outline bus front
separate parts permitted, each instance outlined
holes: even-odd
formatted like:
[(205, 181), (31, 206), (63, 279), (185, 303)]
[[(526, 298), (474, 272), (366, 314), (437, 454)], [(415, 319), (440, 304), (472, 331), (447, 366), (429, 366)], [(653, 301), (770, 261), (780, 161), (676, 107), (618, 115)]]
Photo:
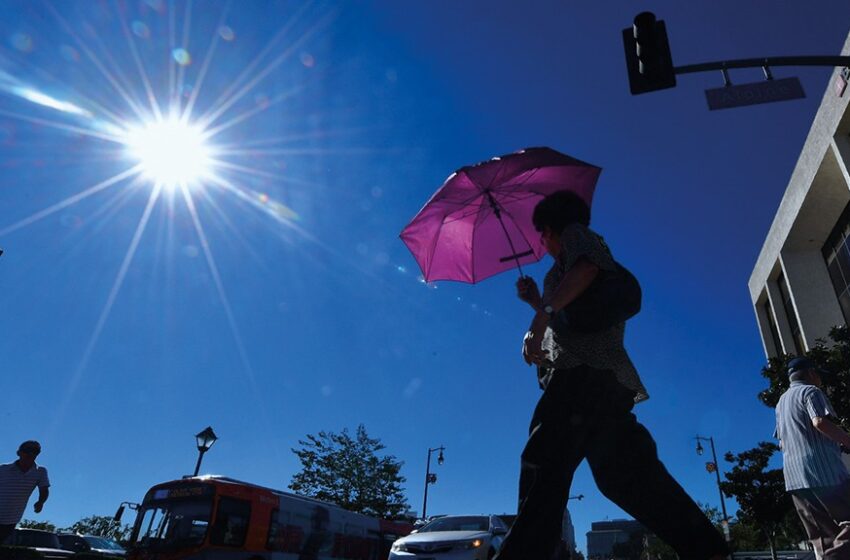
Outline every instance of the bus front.
[(212, 516), (215, 493), (215, 485), (195, 479), (191, 480), (169, 482), (155, 486), (148, 491), (138, 510), (130, 541), (128, 560), (172, 560), (183, 559), (198, 555), (206, 540)]

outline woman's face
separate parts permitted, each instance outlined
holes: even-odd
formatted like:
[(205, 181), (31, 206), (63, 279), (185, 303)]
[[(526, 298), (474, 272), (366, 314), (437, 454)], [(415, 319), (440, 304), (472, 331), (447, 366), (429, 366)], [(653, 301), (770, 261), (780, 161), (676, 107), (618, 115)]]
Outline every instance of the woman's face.
[(545, 227), (543, 232), (541, 232), (541, 242), (546, 247), (547, 251), (553, 258), (557, 258), (561, 251), (561, 247), (559, 235), (555, 233), (551, 228)]

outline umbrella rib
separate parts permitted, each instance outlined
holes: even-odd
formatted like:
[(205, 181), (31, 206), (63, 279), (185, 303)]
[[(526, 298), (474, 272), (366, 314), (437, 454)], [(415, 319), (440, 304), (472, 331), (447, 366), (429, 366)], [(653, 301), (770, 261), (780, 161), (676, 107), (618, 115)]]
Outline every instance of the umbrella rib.
[[(507, 192), (505, 193), (500, 193), (500, 198), (506, 199), (504, 198), (510, 199), (510, 202), (519, 202), (541, 195), (532, 192), (524, 193), (522, 196)], [(483, 201), (479, 206), (475, 207), (474, 210), (467, 212), (443, 221), (444, 224), (451, 223), (474, 215), (480, 211), (482, 207), (489, 207), (489, 205), (484, 205)], [(500, 209), (504, 210), (504, 205), (500, 204)], [(467, 204), (463, 206), (469, 206), (468, 202)]]
[(504, 160), (499, 160), (504, 163), (500, 166), (489, 182), (486, 188), (480, 190), (482, 193), (489, 192), (491, 188), (496, 181), (497, 178), (501, 175), (505, 168)]
[(520, 194), (512, 193), (510, 192), (500, 193), (500, 198), (507, 199), (511, 202), (520, 202), (532, 198), (536, 196), (543, 196), (539, 193), (527, 191)]
[[(532, 170), (525, 179), (523, 179), (520, 183), (508, 185), (502, 185), (506, 188), (508, 187), (512, 187), (514, 191), (518, 189), (517, 188), (525, 186), (526, 183), (534, 177), (541, 168), (537, 167)], [(506, 192), (511, 192), (510, 190)]]
[(485, 206), (483, 202), (472, 210), (468, 212), (462, 214), (458, 216), (454, 216), (450, 219), (444, 219), (443, 224), (447, 224), (467, 218), (476, 214), (480, 212)]

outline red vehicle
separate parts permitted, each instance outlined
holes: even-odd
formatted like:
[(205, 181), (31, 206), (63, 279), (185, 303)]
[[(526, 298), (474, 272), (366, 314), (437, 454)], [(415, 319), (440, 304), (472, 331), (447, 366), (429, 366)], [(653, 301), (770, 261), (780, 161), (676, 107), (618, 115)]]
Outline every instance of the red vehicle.
[(149, 490), (139, 508), (129, 544), (128, 560), (316, 560), (335, 559), (358, 560), (386, 560), (393, 541), (413, 530), (410, 524), (383, 520), (345, 510), (336, 505), (219, 476), (201, 476), (159, 484)]

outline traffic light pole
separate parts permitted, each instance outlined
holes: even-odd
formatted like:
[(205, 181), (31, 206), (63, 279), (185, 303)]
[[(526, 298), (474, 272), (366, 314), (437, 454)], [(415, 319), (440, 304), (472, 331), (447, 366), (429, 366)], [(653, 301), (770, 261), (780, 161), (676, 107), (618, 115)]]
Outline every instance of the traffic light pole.
[[(676, 75), (716, 70), (721, 70), (724, 75), (724, 86), (731, 86), (728, 75), (728, 69), (762, 67), (767, 80), (772, 80), (769, 67), (788, 66), (817, 66), (850, 67), (850, 56), (788, 56), (753, 58), (712, 62), (674, 67), (665, 24), (650, 12), (641, 12), (634, 19), (632, 27), (621, 30), (622, 34), (631, 93), (635, 95), (675, 87), (676, 83)], [(787, 96), (766, 101), (790, 99), (804, 96), (799, 85), (800, 95)], [(738, 106), (745, 103), (739, 103), (726, 106)]]
[(784, 57), (753, 58), (736, 60), (711, 62), (674, 67), (673, 70), (675, 74), (682, 74), (716, 70), (723, 70), (737, 68), (788, 66), (850, 66), (850, 56), (788, 56)]

